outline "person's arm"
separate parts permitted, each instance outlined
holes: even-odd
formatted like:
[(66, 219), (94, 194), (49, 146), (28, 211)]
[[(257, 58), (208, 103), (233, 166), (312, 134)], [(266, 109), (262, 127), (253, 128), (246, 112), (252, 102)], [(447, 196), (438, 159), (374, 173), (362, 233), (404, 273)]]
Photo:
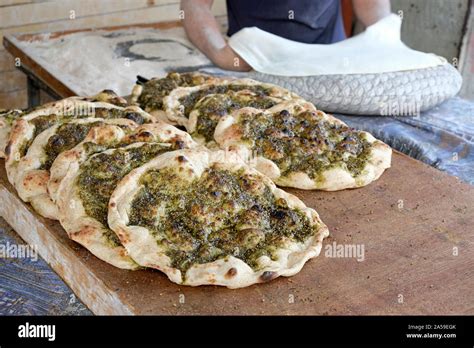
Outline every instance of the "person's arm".
[(360, 22), (366, 27), (373, 24), (391, 13), (390, 0), (353, 0), (353, 5), (354, 13)]
[(215, 64), (221, 68), (228, 70), (244, 71), (248, 71), (252, 68), (230, 48), (220, 31), (219, 25), (216, 20), (211, 11), (213, 0), (181, 0), (181, 8), (184, 13), (184, 28), (191, 42), (211, 60)]

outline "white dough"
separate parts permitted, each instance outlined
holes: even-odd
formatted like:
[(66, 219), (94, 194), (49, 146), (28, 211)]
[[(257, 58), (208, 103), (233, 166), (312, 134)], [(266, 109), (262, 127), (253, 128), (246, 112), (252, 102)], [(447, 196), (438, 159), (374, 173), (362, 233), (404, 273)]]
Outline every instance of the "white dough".
[(438, 56), (413, 50), (408, 47), (400, 39), (401, 25), (401, 18), (393, 13), (370, 26), (363, 32), (349, 39), (332, 44), (308, 44), (289, 40), (261, 30), (256, 27), (244, 28), (232, 36), (229, 41), (230, 46), (258, 72), (274, 75), (285, 76), (305, 76), (343, 74), (365, 74), (391, 72), (427, 68), (445, 64), (447, 60)]

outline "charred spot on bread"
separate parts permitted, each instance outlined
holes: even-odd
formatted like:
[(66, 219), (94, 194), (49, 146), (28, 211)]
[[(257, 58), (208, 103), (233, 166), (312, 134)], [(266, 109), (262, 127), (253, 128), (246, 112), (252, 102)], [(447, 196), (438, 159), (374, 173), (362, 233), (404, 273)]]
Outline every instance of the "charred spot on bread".
[(11, 140), (9, 141), (8, 142), (5, 148), (5, 153), (8, 157), (10, 155), (11, 151), (12, 144)]
[(264, 271), (260, 277), (260, 280), (263, 282), (267, 282), (272, 280), (273, 279), (277, 277), (277, 273), (272, 271)]
[(141, 131), (138, 135), (141, 137), (148, 138), (152, 138), (153, 136), (153, 134), (151, 132), (147, 131)]
[(185, 142), (181, 140), (174, 140), (174, 142), (176, 149), (184, 149), (186, 146)]
[(228, 278), (232, 278), (236, 276), (237, 274), (238, 273), (236, 268), (233, 267), (229, 269), (226, 273), (225, 277)]
[(183, 163), (189, 162), (188, 161), (188, 159), (184, 156), (181, 155), (177, 157), (178, 162)]
[(143, 124), (145, 121), (142, 115), (138, 112), (130, 112), (130, 111), (126, 113), (124, 118), (128, 119), (132, 121), (133, 121), (138, 124)]

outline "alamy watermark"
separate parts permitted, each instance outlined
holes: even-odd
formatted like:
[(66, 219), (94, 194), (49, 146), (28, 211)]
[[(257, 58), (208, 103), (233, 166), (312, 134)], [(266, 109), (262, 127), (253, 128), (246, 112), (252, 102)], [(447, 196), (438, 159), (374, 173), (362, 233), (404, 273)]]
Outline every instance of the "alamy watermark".
[(47, 325), (49, 324), (42, 325), (26, 323), (18, 326), (18, 338), (45, 338), (49, 341), (55, 341), (56, 333), (56, 326), (53, 324)]
[(327, 244), (325, 247), (325, 257), (334, 258), (355, 258), (359, 262), (365, 261), (365, 248), (364, 244), (337, 244), (335, 241), (331, 244)]
[(35, 245), (13, 244), (8, 242), (4, 244), (0, 244), (0, 258), (4, 259), (9, 258), (26, 258), (30, 259), (35, 262), (38, 260), (37, 246)]
[(65, 116), (73, 116), (94, 117), (95, 115), (95, 107), (93, 104), (89, 103), (83, 103), (74, 101), (70, 101), (66, 100), (61, 105), (62, 110), (60, 110), (60, 114), (64, 115)]
[(383, 116), (419, 116), (421, 111), (421, 101), (414, 99), (407, 99), (396, 99), (385, 102), (380, 103), (379, 107), (380, 115)]

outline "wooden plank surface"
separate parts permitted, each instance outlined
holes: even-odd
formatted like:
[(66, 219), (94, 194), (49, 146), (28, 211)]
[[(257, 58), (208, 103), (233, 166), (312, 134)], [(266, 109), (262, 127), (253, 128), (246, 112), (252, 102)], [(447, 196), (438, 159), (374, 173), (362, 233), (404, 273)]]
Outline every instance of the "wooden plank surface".
[[(4, 19), (0, 23), (0, 30), (4, 33), (46, 31), (54, 31), (94, 27), (102, 27), (114, 24), (117, 25), (164, 21), (179, 20), (180, 0), (174, 0), (54, 0), (43, 2), (37, 2), (15, 6), (0, 7), (0, 16)], [(222, 0), (215, 0), (212, 9), (212, 13), (217, 16), (226, 14), (226, 2)]]
[[(399, 153), (393, 155), (393, 166), (376, 182), (364, 188), (337, 192), (325, 192), (289, 190), (318, 211), (331, 232), (331, 237), (325, 240), (321, 255), (307, 263), (301, 272), (295, 276), (236, 290), (212, 286), (192, 288), (174, 284), (158, 271), (123, 271), (107, 265), (67, 238), (58, 223), (37, 216), (30, 207), (22, 203), (6, 181), (2, 162), (0, 176), (0, 215), (29, 243), (37, 245), (40, 253), (90, 309), (97, 314), (369, 314), (474, 314), (474, 231), (474, 187)], [(334, 258), (325, 253), (333, 245), (364, 246), (363, 262), (351, 257)]]

